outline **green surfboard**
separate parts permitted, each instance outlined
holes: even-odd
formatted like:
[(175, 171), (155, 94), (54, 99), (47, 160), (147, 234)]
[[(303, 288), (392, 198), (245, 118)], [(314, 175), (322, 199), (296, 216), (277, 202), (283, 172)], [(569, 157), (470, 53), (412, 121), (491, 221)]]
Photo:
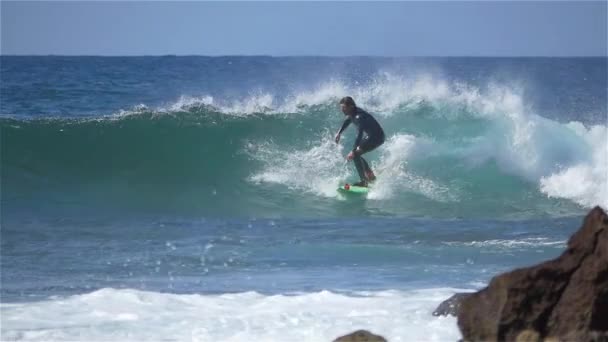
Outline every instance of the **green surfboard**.
[(369, 188), (368, 187), (364, 187), (351, 185), (346, 184), (341, 186), (338, 189), (339, 192), (347, 194), (367, 194), (369, 190)]

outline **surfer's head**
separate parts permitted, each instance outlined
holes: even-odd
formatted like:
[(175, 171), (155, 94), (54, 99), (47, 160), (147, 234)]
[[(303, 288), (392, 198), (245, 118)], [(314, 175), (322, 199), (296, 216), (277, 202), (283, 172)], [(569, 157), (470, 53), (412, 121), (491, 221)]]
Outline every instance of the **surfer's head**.
[(356, 107), (355, 101), (354, 101), (352, 97), (348, 96), (346, 96), (341, 99), (339, 103), (342, 111), (345, 115), (351, 115), (355, 113)]

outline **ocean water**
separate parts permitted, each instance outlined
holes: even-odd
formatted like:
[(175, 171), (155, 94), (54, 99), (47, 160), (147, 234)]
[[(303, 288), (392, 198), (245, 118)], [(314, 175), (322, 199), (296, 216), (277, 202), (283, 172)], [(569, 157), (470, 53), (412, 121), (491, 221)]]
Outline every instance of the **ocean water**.
[[(479, 290), (497, 273), (558, 256), (590, 207), (608, 207), (607, 58), (504, 58), (148, 57), (0, 57), (0, 61), (1, 253), (0, 323), (2, 340), (70, 340), (327, 341), (356, 329), (368, 329), (393, 341), (453, 341), (460, 338), (455, 318), (431, 316), (436, 306), (455, 292)], [(354, 166), (344, 160), (354, 141), (353, 127), (346, 131), (340, 145), (332, 140), (343, 119), (337, 101), (347, 94), (377, 118), (387, 133), (387, 142), (367, 158), (379, 177), (367, 196), (344, 196), (335, 191), (339, 184), (356, 180)]]

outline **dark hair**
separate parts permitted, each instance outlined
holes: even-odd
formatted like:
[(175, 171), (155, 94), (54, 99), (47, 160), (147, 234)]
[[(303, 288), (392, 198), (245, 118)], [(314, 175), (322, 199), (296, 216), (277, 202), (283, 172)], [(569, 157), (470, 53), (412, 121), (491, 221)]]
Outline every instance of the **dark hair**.
[(348, 106), (356, 107), (355, 101), (354, 101), (352, 97), (348, 96), (345, 96), (347, 97), (343, 97), (340, 101), (339, 104), (344, 104)]

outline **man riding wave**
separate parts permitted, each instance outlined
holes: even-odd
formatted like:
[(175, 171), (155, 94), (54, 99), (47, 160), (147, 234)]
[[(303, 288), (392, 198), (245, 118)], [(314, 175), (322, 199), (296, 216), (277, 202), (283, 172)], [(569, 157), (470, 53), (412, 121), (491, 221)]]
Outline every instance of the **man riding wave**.
[(357, 107), (352, 97), (348, 96), (343, 98), (339, 102), (343, 113), (347, 117), (335, 137), (335, 142), (339, 143), (342, 132), (353, 122), (357, 127), (358, 132), (353, 149), (347, 156), (347, 160), (353, 160), (361, 181), (353, 185), (367, 187), (369, 183), (375, 180), (375, 176), (368, 163), (362, 156), (363, 154), (373, 150), (384, 143), (385, 139), (385, 135), (383, 130), (378, 122), (373, 116), (362, 109)]

